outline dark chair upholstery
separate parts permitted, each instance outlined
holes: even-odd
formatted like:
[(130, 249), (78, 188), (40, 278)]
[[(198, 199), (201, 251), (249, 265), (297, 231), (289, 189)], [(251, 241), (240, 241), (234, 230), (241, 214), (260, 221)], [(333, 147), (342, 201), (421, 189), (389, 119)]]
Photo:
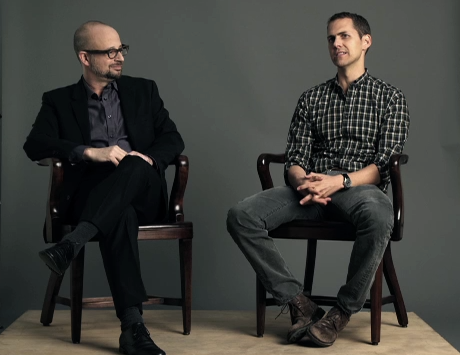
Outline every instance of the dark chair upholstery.
[[(397, 278), (391, 252), (391, 242), (402, 240), (403, 235), (404, 215), (403, 191), (401, 179), (400, 166), (408, 162), (408, 155), (392, 155), (390, 162), (390, 175), (393, 199), (394, 219), (394, 226), (391, 237), (381, 262), (376, 272), (374, 282), (370, 292), (370, 297), (363, 306), (371, 309), (371, 343), (376, 346), (380, 341), (381, 319), (381, 309), (384, 304), (393, 303), (399, 324), (406, 328), (408, 324), (408, 318), (402, 295)], [(304, 284), (304, 294), (319, 305), (332, 306), (336, 304), (336, 297), (313, 295), (312, 290), (317, 244), (317, 240), (344, 241), (355, 241), (355, 231), (352, 225), (344, 222), (296, 220), (292, 222), (284, 224), (269, 232), (270, 237), (284, 239), (303, 239), (308, 240)], [(269, 169), (270, 163), (284, 164), (285, 160), (284, 154), (261, 154), (258, 159), (257, 168), (263, 190), (273, 188), (273, 183)], [(265, 314), (266, 306), (276, 305), (275, 300), (267, 297), (266, 290), (257, 277), (257, 336), (262, 337), (264, 333), (265, 323)], [(385, 277), (390, 295), (382, 298), (382, 272)]]
[[(188, 177), (189, 162), (186, 156), (181, 155), (171, 164), (176, 166), (174, 181), (170, 196), (168, 222), (163, 224), (144, 226), (139, 227), (138, 240), (178, 240), (179, 244), (181, 288), (181, 298), (150, 296), (144, 304), (158, 304), (178, 306), (182, 306), (183, 324), (184, 335), (189, 335), (191, 326), (191, 303), (192, 249), (193, 226), (191, 222), (184, 222), (183, 200)], [(113, 307), (112, 297), (83, 298), (83, 279), (85, 248), (83, 247), (77, 256), (72, 262), (70, 269), (70, 298), (58, 296), (63, 277), (51, 272), (44, 300), (40, 322), (47, 327), (52, 322), (56, 303), (71, 307), (71, 327), (72, 343), (80, 343), (81, 330), (82, 308), (94, 308)], [(51, 171), (46, 213), (45, 238), (46, 243), (57, 243), (68, 233), (73, 230), (74, 226), (64, 225), (59, 217), (59, 197), (64, 173), (61, 160), (53, 158), (40, 161), (39, 165), (49, 165)], [(91, 241), (98, 241), (94, 237)]]

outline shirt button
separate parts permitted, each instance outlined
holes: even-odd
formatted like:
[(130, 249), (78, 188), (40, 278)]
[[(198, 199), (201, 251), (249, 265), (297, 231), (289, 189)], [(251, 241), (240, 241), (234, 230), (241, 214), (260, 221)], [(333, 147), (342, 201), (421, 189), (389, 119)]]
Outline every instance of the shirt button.
[(113, 135), (110, 135), (110, 138), (113, 138)]
[(105, 100), (107, 100), (107, 97), (102, 98)]
[(112, 116), (110, 115), (108, 115), (109, 120)]

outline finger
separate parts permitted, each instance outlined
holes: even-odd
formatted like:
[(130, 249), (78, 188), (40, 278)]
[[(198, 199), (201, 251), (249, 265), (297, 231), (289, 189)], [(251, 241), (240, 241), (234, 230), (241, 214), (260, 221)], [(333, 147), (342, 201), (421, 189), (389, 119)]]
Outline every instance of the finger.
[(120, 160), (124, 158), (124, 157), (128, 155), (128, 153), (123, 150), (119, 150), (121, 151), (118, 151), (113, 155), (119, 159), (117, 160)]
[(323, 205), (327, 205), (328, 202), (331, 201), (331, 198), (327, 197), (326, 198), (318, 197), (315, 196), (312, 201)]
[(310, 194), (306, 196), (300, 200), (300, 204), (303, 205), (307, 204), (312, 201), (312, 195)]
[(115, 166), (118, 166), (119, 164), (119, 162), (115, 157), (111, 157), (110, 160)]
[(318, 188), (316, 189), (315, 190), (315, 194), (320, 198), (324, 198), (326, 194), (327, 196), (328, 189), (326, 188)]
[(320, 193), (317, 187), (313, 186), (310, 186), (308, 189), (308, 190), (312, 195), (316, 195), (315, 196), (320, 194)]
[(300, 185), (297, 187), (297, 191), (307, 190), (309, 189), (311, 185), (309, 183), (305, 183), (305, 184)]
[(117, 154), (122, 154), (120, 155), (126, 156), (128, 153), (124, 150), (118, 146), (114, 146), (113, 150), (111, 151)]
[(324, 180), (323, 179), (323, 177), (319, 176), (310, 176), (312, 177), (307, 177), (306, 180), (310, 182), (315, 182)]
[(146, 160), (147, 157), (143, 154), (136, 151), (133, 151), (127, 154), (134, 156), (137, 156), (145, 160)]

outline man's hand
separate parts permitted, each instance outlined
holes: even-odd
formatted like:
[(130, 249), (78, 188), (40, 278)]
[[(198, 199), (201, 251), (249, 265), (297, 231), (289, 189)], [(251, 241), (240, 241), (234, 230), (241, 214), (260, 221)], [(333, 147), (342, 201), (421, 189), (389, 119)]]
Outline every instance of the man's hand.
[(307, 175), (301, 166), (294, 165), (289, 168), (288, 177), (289, 181), (294, 188), (304, 197), (300, 202), (301, 205), (317, 203), (325, 205), (331, 200), (329, 197), (323, 197), (313, 193), (309, 189), (316, 183), (321, 182), (326, 175), (320, 174), (311, 173)]
[(313, 204), (316, 203), (320, 204), (327, 205), (328, 202), (331, 201), (331, 198), (329, 197), (324, 198), (314, 194), (310, 193), (307, 192), (304, 198), (300, 200), (300, 204), (303, 205)]
[(121, 148), (117, 145), (111, 146), (104, 148), (86, 148), (83, 154), (83, 159), (95, 162), (112, 162), (117, 167), (119, 163), (128, 153)]
[[(343, 175), (337, 175), (333, 176), (322, 174), (311, 173), (307, 175), (308, 182), (298, 186), (296, 190), (301, 191), (308, 190), (312, 197), (307, 196), (299, 203), (304, 204), (310, 201), (314, 202), (317, 200), (322, 202), (326, 201), (326, 203), (331, 200), (330, 196), (336, 192), (343, 188)], [(318, 176), (322, 178), (319, 181)]]
[(143, 154), (136, 151), (132, 151), (127, 155), (136, 156), (137, 156), (143, 159), (151, 165), (153, 165), (153, 160), (149, 157)]

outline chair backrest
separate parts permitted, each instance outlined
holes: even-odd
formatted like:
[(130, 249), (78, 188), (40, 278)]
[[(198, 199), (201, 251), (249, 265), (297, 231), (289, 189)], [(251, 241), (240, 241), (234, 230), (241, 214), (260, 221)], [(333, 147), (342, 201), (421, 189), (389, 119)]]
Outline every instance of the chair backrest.
[[(404, 199), (403, 190), (400, 167), (408, 162), (408, 155), (404, 154), (395, 154), (390, 157), (389, 167), (390, 171), (390, 177), (393, 199), (394, 225), (391, 237), (392, 242), (401, 240), (403, 236), (404, 218)], [(270, 171), (270, 163), (285, 164), (285, 154), (277, 154), (263, 153), (258, 157), (257, 164), (257, 169), (263, 190), (273, 188), (273, 182)]]
[[(62, 161), (56, 158), (47, 158), (38, 162), (39, 166), (50, 166), (50, 176), (47, 200), (44, 236), (45, 242), (50, 243), (54, 243), (59, 242), (63, 234), (68, 234), (71, 230), (72, 226), (63, 225), (60, 215), (60, 210), (59, 206), (61, 193), (64, 177), (64, 165)], [(184, 155), (179, 155), (170, 165), (176, 166), (173, 184), (170, 195), (168, 213), (168, 219), (169, 223), (184, 222), (184, 214), (183, 203), (185, 191), (188, 179), (189, 163), (188, 157)]]

